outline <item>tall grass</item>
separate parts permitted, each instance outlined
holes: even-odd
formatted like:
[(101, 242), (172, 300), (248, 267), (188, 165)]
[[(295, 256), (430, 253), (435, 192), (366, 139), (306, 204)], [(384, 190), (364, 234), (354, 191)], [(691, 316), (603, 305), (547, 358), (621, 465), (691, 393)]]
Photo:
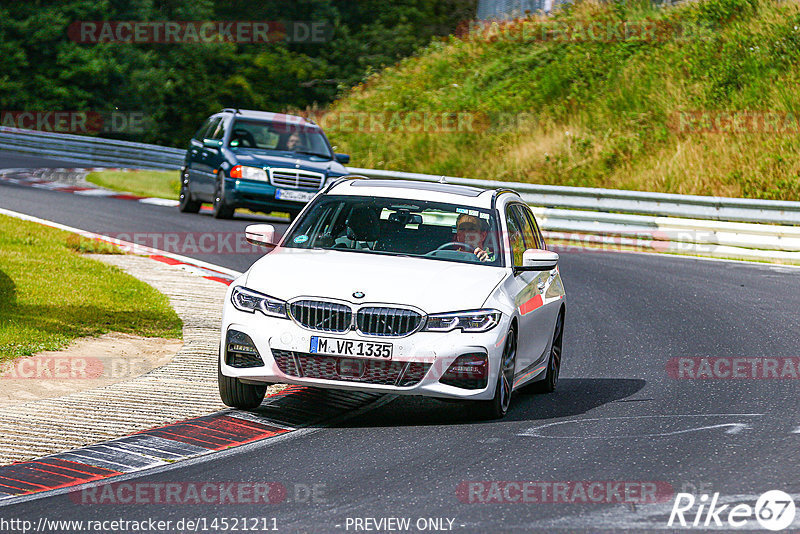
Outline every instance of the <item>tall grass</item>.
[[(376, 74), (335, 102), (329, 112), (404, 112), (469, 113), (490, 118), (487, 130), (451, 132), (365, 131), (346, 121), (327, 121), (326, 130), (340, 150), (352, 153), (354, 166), (383, 168), (523, 182), (779, 199), (800, 200), (800, 91), (800, 9), (796, 3), (761, 0), (707, 0), (661, 10), (641, 1), (608, 3), (580, 2), (548, 19), (532, 17), (433, 43), (422, 52)], [(634, 27), (655, 27), (657, 37), (640, 39), (572, 39), (539, 38), (541, 26), (562, 23), (574, 30), (593, 22), (604, 28), (621, 20)], [(680, 112), (710, 112), (712, 117), (755, 117), (753, 125), (736, 127), (730, 132), (681, 127)], [(762, 124), (759, 113), (777, 112), (784, 127), (770, 130)]]

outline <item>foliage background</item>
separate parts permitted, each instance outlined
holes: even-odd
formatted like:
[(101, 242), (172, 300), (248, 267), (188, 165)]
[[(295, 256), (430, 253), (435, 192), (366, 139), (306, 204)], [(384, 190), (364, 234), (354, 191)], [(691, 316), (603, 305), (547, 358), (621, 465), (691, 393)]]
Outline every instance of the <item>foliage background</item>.
[[(151, 118), (143, 136), (103, 135), (107, 136), (182, 147), (204, 117), (226, 106), (277, 111), (326, 105), (343, 89), (355, 85), (373, 72), (417, 51), (434, 37), (451, 33), (461, 21), (473, 18), (478, 0), (64, 0), (56, 1), (28, 0), (0, 3), (0, 55), (3, 59), (0, 74), (0, 109), (8, 111), (141, 111)], [(126, 43), (80, 44), (67, 39), (67, 28), (73, 21), (325, 21), (334, 27), (334, 37), (327, 43), (288, 44), (284, 42), (264, 44), (209, 43), (199, 44), (130, 44)]]

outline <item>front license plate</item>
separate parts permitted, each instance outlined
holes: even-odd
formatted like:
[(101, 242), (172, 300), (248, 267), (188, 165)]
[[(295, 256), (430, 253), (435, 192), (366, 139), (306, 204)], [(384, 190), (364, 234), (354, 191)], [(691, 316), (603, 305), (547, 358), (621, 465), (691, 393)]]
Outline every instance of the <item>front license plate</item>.
[(313, 336), (312, 335), (310, 343), (310, 353), (315, 354), (339, 356), (344, 356), (356, 358), (374, 358), (386, 360), (391, 360), (393, 349), (392, 343), (361, 341)]
[(308, 202), (314, 197), (316, 193), (303, 191), (281, 189), (277, 189), (275, 195), (276, 199), (292, 201)]

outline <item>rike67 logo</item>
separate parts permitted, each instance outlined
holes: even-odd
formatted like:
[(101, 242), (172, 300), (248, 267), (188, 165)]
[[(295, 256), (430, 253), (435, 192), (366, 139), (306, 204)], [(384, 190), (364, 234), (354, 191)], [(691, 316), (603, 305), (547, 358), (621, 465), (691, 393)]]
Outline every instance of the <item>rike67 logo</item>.
[(715, 493), (710, 498), (705, 493), (698, 498), (689, 493), (677, 493), (667, 525), (671, 527), (699, 528), (720, 527), (739, 529), (746, 529), (758, 528), (751, 522), (755, 519), (762, 528), (774, 531), (779, 531), (787, 528), (794, 522), (796, 510), (792, 496), (780, 490), (770, 490), (759, 496), (754, 506), (744, 503), (720, 503), (720, 493)]

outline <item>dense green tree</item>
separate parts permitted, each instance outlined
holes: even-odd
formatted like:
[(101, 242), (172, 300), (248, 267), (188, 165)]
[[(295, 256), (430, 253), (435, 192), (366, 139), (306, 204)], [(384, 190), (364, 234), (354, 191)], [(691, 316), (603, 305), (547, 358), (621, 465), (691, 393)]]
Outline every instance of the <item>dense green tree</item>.
[[(144, 134), (103, 133), (107, 136), (182, 146), (205, 115), (227, 106), (280, 111), (326, 105), (343, 90), (363, 80), (366, 75), (415, 52), (435, 37), (452, 33), (460, 22), (474, 16), (477, 0), (70, 0), (52, 1), (33, 0), (0, 3), (0, 52), (3, 68), (0, 72), (0, 111), (88, 111), (108, 113), (115, 110), (141, 112), (150, 119)], [(80, 43), (70, 38), (69, 27), (76, 21), (166, 21), (276, 21), (291, 30), (293, 22), (322, 22), (328, 30), (326, 42), (274, 42), (261, 45), (224, 42), (172, 44)]]

